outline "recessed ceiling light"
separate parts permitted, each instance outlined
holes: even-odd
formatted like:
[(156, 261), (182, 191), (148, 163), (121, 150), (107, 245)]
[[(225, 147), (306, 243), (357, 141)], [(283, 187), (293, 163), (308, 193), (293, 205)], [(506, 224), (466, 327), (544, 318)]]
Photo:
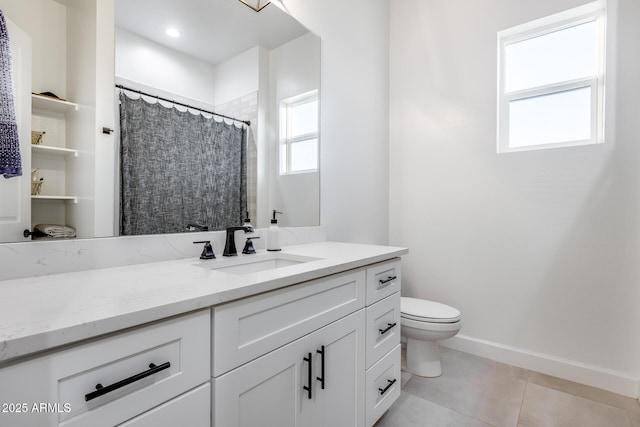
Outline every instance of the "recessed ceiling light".
[(166, 34), (172, 37), (178, 37), (180, 36), (180, 32), (177, 29), (173, 28), (169, 28), (166, 30)]

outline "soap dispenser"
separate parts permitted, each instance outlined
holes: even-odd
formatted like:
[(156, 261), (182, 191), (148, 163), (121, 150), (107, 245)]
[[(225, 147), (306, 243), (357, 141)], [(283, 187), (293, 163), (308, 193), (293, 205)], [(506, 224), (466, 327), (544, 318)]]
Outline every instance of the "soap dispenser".
[(271, 224), (268, 230), (267, 235), (267, 251), (281, 251), (280, 244), (280, 232), (279, 228), (277, 224), (276, 214), (282, 214), (282, 212), (279, 212), (274, 209), (273, 212), (273, 217), (271, 220)]
[(243, 222), (243, 226), (246, 227), (253, 229), (254, 229), (250, 221), (249, 214), (249, 213), (250, 212), (246, 211), (246, 216)]

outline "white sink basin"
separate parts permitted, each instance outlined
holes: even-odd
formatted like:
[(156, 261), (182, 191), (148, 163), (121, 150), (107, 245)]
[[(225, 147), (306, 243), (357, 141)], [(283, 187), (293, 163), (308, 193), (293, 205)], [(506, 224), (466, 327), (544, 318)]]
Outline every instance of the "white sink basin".
[(246, 255), (239, 255), (235, 257), (220, 257), (213, 260), (203, 261), (198, 264), (200, 267), (231, 274), (239, 275), (271, 270), (296, 265), (307, 262), (319, 260), (320, 258), (302, 256), (276, 252), (261, 253)]

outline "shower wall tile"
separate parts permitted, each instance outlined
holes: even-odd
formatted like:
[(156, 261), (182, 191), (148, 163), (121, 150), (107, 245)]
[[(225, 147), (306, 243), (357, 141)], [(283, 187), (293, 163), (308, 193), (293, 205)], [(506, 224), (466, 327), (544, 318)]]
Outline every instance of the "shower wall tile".
[(248, 120), (252, 123), (248, 130), (247, 182), (248, 187), (247, 198), (247, 207), (251, 219), (257, 218), (257, 153), (256, 136), (258, 133), (258, 93), (257, 91), (216, 106), (215, 111), (221, 114), (236, 118), (243, 120)]

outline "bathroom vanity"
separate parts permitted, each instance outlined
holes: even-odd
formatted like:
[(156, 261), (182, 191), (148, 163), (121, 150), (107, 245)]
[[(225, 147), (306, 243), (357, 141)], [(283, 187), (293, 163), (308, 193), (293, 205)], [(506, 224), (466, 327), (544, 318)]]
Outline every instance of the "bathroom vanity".
[(2, 281), (0, 311), (0, 425), (17, 426), (176, 426), (188, 420), (188, 426), (371, 426), (400, 395), (400, 256), (408, 252), (402, 248), (324, 242), (288, 247), (282, 251), (204, 261), (188, 259)]

